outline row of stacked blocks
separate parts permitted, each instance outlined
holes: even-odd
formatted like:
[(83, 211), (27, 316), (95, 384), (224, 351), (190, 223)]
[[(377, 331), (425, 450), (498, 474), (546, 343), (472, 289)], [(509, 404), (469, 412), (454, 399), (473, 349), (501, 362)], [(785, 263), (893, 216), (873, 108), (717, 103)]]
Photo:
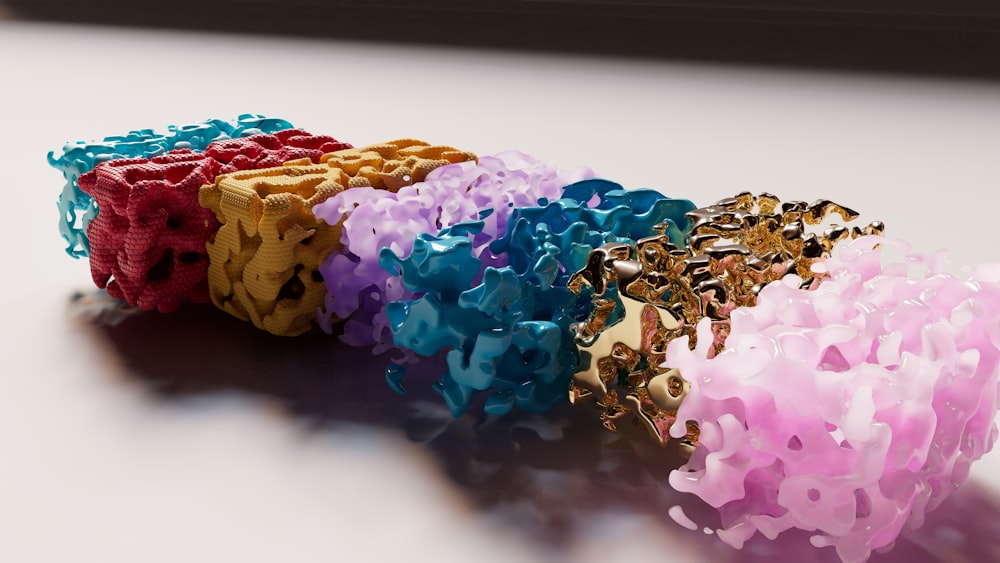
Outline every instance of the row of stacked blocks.
[(93, 281), (112, 296), (145, 310), (174, 311), (184, 302), (205, 303), (211, 300), (217, 307), (272, 334), (293, 336), (311, 331), (328, 290), (318, 266), (340, 247), (340, 228), (315, 217), (312, 208), (345, 189), (367, 186), (392, 191), (423, 180), (430, 171), (443, 165), (477, 159), (473, 153), (408, 139), (357, 148), (328, 136), (313, 135), (294, 129), (215, 140), (200, 153), (186, 147), (148, 158), (119, 158), (96, 163), (93, 169), (78, 176), (79, 190), (93, 198), (97, 213), (85, 228)]
[[(234, 122), (207, 122), (159, 136), (146, 130), (92, 144), (72, 143), (54, 163), (68, 180), (59, 204), (70, 255), (90, 255), (94, 281), (112, 295), (146, 310), (172, 311), (185, 301), (208, 302), (275, 335), (294, 335), (310, 330), (329, 291), (320, 323), (325, 330), (330, 313), (368, 330), (355, 333), (354, 345), (376, 344), (390, 327), (396, 345), (419, 356), (444, 354), (448, 368), (434, 385), (456, 417), (469, 408), (474, 394), (485, 393), (484, 412), (498, 417), (513, 409), (542, 413), (569, 398), (593, 400), (607, 429), (628, 413), (647, 426), (656, 441), (681, 437), (695, 454), (668, 479), (676, 491), (693, 493), (721, 512), (717, 537), (738, 549), (758, 531), (770, 538), (794, 527), (809, 534), (813, 546), (835, 546), (843, 561), (864, 561), (872, 550), (890, 546), (904, 525), (920, 525), (926, 511), (938, 505), (968, 477), (970, 464), (991, 449), (996, 440), (1000, 310), (1000, 267), (982, 264), (967, 281), (945, 274), (940, 252), (886, 262), (876, 246), (909, 252), (901, 241), (862, 239), (809, 271), (827, 273), (821, 285), (808, 288), (780, 267), (805, 256), (802, 246), (788, 255), (742, 245), (802, 243), (799, 213), (811, 213), (801, 201), (776, 214), (776, 198), (743, 194), (705, 208), (649, 190), (627, 190), (586, 170), (556, 171), (520, 153), (483, 156), (406, 139), (357, 149), (329, 137), (311, 135), (258, 116), (242, 116)], [(754, 295), (752, 304), (734, 310), (720, 351), (707, 305), (738, 304), (724, 298), (735, 282)], [(782, 259), (759, 261), (777, 277), (760, 290), (763, 273), (739, 269), (750, 261), (721, 263), (736, 246)], [(663, 324), (662, 309), (681, 302), (699, 340)], [(654, 395), (653, 380), (677, 380), (680, 394)], [(402, 393), (403, 366), (390, 365), (385, 380)], [(713, 237), (741, 243), (700, 247)], [(651, 365), (675, 368), (649, 375)], [(767, 222), (771, 240), (758, 240)]]

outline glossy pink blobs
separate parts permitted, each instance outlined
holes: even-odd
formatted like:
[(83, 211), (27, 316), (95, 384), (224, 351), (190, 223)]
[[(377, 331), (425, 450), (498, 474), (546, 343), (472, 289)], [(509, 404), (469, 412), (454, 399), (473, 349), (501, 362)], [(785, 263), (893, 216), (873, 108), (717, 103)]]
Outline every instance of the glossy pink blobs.
[[(971, 463), (990, 450), (995, 440), (1000, 342), (1000, 265), (981, 266), (965, 281), (943, 272), (941, 255), (914, 255), (889, 263), (881, 253), (908, 253), (906, 244), (878, 237), (863, 237), (845, 246), (821, 267), (829, 274), (814, 291), (798, 290), (799, 279), (792, 275), (763, 289), (755, 307), (734, 310), (725, 350), (708, 360), (711, 338), (707, 322), (699, 326), (699, 347), (690, 351), (686, 337), (670, 343), (665, 364), (679, 369), (692, 386), (678, 413), (678, 419), (699, 424), (701, 445), (684, 467), (671, 473), (670, 482), (676, 490), (694, 493), (721, 512), (720, 538), (737, 548), (758, 531), (772, 539), (790, 527), (816, 532), (811, 541), (815, 546), (834, 546), (843, 561), (863, 561), (873, 549), (891, 545), (904, 525), (920, 526), (926, 511), (934, 508), (967, 479)], [(676, 424), (672, 432), (682, 434), (685, 426)]]

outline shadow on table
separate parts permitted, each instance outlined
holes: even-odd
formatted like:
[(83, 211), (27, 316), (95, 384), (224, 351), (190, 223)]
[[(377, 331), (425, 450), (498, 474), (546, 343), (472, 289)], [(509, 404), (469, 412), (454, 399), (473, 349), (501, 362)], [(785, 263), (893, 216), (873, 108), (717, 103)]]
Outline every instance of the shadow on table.
[[(625, 428), (615, 435), (602, 429), (592, 409), (562, 406), (543, 416), (515, 412), (503, 417), (466, 415), (454, 420), (430, 385), (441, 372), (441, 362), (429, 361), (408, 370), (405, 398), (390, 391), (383, 378), (387, 357), (373, 357), (369, 350), (348, 347), (325, 333), (289, 338), (272, 336), (209, 307), (188, 306), (170, 315), (131, 312), (98, 295), (74, 297), (75, 315), (88, 317), (97, 337), (107, 339), (140, 383), (165, 402), (211, 393), (237, 392), (268, 397), (285, 405), (290, 420), (322, 432), (328, 425), (346, 421), (398, 433), (427, 446), (451, 481), (488, 517), (499, 519), (559, 558), (591, 526), (622, 515), (648, 517), (663, 527), (665, 532), (705, 551), (716, 561), (838, 561), (833, 549), (812, 549), (806, 533), (785, 533), (775, 542), (757, 536), (738, 552), (702, 531), (686, 532), (667, 515), (668, 508), (679, 504), (693, 521), (710, 528), (719, 525), (715, 511), (690, 495), (681, 495), (667, 485), (668, 472), (682, 464), (674, 449), (655, 446), (636, 428)], [(891, 552), (873, 555), (872, 562), (946, 561), (950, 563), (1000, 560), (1000, 502), (976, 482), (964, 485), (916, 531), (905, 531)]]

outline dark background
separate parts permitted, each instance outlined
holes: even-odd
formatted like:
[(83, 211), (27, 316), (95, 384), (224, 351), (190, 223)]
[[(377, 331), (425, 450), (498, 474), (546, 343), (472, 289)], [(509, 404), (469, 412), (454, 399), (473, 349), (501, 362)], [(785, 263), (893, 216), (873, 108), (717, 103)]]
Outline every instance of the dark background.
[(616, 2), (605, 0), (380, 0), (368, 1), (322, 0), (0, 0), (11, 14), (21, 19), (333, 38), (603, 54), (693, 60), (989, 78), (1000, 77), (1000, 2), (989, 0), (631, 0)]

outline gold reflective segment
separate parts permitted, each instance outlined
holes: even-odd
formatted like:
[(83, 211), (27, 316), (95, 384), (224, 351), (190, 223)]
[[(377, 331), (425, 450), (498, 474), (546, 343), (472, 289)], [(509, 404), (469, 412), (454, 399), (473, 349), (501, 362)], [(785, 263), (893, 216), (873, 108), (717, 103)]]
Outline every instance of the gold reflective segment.
[[(767, 192), (755, 197), (747, 191), (688, 213), (690, 224), (686, 249), (676, 245), (661, 226), (660, 234), (639, 240), (633, 245), (612, 243), (592, 251), (585, 268), (571, 276), (568, 287), (577, 294), (588, 287), (594, 292), (590, 318), (572, 326), (581, 359), (568, 397), (573, 404), (592, 400), (599, 408), (602, 425), (614, 431), (618, 421), (630, 415), (658, 442), (666, 444), (679, 407), (691, 386), (677, 370), (663, 365), (667, 344), (676, 337), (687, 336), (692, 349), (696, 344), (696, 326), (703, 318), (710, 319), (713, 338), (712, 356), (722, 350), (729, 328), (729, 317), (734, 308), (754, 305), (762, 287), (791, 273), (800, 276), (802, 288), (812, 288), (819, 281), (811, 266), (828, 258), (835, 244), (846, 239), (883, 232), (884, 224), (875, 221), (863, 228), (832, 225), (818, 233), (808, 231), (808, 226), (820, 225), (836, 214), (844, 223), (857, 219), (859, 213), (825, 199), (810, 204), (800, 201), (782, 202)], [(680, 453), (688, 455), (698, 446), (698, 427), (687, 421), (685, 435), (679, 442)]]

